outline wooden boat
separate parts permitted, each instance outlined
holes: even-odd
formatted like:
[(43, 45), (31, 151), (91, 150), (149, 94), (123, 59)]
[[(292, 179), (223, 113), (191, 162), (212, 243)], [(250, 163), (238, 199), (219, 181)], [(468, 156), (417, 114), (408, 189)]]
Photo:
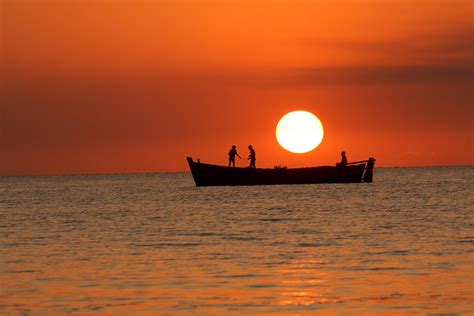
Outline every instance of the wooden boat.
[(196, 186), (256, 185), (297, 184), (332, 183), (349, 183), (372, 182), (375, 159), (370, 157), (368, 160), (348, 163), (345, 167), (339, 166), (325, 166), (302, 168), (289, 168), (275, 167), (275, 169), (230, 167), (201, 163), (199, 159), (196, 163), (191, 157), (186, 157)]

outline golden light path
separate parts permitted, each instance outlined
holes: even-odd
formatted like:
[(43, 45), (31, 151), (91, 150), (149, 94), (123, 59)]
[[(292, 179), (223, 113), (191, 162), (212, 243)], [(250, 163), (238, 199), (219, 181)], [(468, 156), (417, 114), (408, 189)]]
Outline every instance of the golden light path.
[(287, 150), (294, 153), (305, 153), (313, 150), (319, 146), (322, 141), (324, 134), (322, 123), (314, 114), (306, 111), (294, 111), (286, 114), (279, 121), (276, 128), (276, 137), (280, 145)]

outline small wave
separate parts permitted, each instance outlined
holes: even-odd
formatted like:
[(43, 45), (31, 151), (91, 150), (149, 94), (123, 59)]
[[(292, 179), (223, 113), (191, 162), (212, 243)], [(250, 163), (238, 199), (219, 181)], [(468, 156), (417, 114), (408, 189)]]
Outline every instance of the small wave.
[(465, 244), (463, 243), (469, 244), (474, 243), (474, 239), (459, 239), (454, 242), (456, 243), (460, 243)]
[(154, 243), (150, 244), (131, 244), (130, 246), (138, 247), (155, 248), (175, 247), (191, 247), (198, 246), (201, 244), (197, 243)]
[(71, 280), (68, 278), (36, 278), (35, 281), (42, 282), (66, 282)]
[(276, 287), (276, 285), (274, 284), (252, 284), (247, 286), (250, 288), (269, 288)]
[(363, 255), (387, 255), (402, 256), (409, 255), (415, 253), (411, 250), (391, 250), (389, 251), (370, 252), (363, 253), (365, 254)]
[(315, 243), (299, 243), (298, 242), (297, 247), (319, 247), (326, 246), (325, 244)]
[(289, 221), (301, 221), (305, 219), (295, 218), (262, 218), (264, 219), (260, 219), (260, 221), (267, 222), (272, 222)]
[(413, 270), (412, 268), (400, 267), (371, 267), (354, 266), (351, 266), (347, 267), (342, 267), (338, 269), (340, 270), (359, 271), (394, 271), (409, 270)]
[(215, 278), (228, 278), (232, 279), (249, 278), (258, 278), (265, 277), (264, 275), (250, 274), (238, 274), (236, 275), (223, 275), (215, 276)]
[(10, 273), (19, 273), (17, 274), (22, 273), (37, 273), (41, 271), (35, 270), (10, 270), (5, 272)]
[(297, 229), (299, 230), (294, 230), (290, 231), (291, 233), (302, 234), (319, 234), (322, 232), (319, 230), (313, 229), (315, 230), (309, 229)]
[(248, 241), (261, 240), (263, 240), (263, 238), (254, 237), (250, 237), (232, 236), (226, 236), (228, 237), (223, 237), (223, 239), (230, 240)]

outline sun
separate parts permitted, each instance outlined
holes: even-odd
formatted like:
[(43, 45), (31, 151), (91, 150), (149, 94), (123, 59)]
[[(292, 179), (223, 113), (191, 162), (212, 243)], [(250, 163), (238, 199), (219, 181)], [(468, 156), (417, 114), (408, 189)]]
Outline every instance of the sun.
[(315, 149), (322, 141), (324, 134), (322, 123), (314, 114), (306, 111), (295, 111), (285, 114), (279, 121), (276, 128), (276, 137), (280, 145), (285, 149), (293, 153), (306, 153)]

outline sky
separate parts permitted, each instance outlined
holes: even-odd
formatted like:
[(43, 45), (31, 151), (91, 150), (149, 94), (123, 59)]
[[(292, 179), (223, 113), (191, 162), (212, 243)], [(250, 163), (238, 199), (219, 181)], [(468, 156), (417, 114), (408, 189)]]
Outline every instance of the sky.
[[(187, 171), (186, 155), (205, 162), (227, 165), (227, 152), (233, 144), (244, 158), (248, 155), (247, 145), (252, 144), (257, 154), (257, 167), (333, 165), (344, 149), (350, 161), (376, 157), (378, 166), (473, 165), (474, 2), (457, 0), (362, 0), (358, 1), (246, 0), (0, 0), (0, 175), (21, 175)], [(309, 154), (292, 154), (277, 144), (274, 128), (285, 112), (307, 110), (320, 117), (325, 133), (322, 144)]]

